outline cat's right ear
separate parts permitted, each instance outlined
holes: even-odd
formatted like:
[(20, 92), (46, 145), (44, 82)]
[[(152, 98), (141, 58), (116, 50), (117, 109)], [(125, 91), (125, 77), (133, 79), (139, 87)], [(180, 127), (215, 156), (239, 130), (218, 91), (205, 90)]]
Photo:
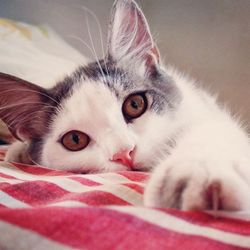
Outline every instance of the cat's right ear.
[(160, 59), (159, 52), (155, 44), (151, 35), (147, 21), (141, 10), (136, 3), (132, 0), (116, 0), (112, 9), (111, 18), (108, 35), (108, 56), (116, 62), (125, 61), (129, 62), (129, 64), (134, 60), (140, 63), (144, 63), (146, 67), (155, 66), (159, 63)]
[(13, 76), (4, 73), (0, 73), (0, 117), (8, 127), (12, 134), (18, 139), (24, 141), (41, 136), (46, 131), (47, 127), (47, 116), (51, 109), (52, 105), (50, 105), (51, 99), (46, 90), (38, 86)]

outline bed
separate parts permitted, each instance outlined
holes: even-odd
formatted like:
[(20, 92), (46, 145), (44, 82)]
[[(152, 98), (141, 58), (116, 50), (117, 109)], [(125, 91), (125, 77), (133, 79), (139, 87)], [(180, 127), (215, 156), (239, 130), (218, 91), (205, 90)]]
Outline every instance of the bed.
[[(17, 163), (8, 163), (3, 161), (8, 146), (0, 146), (0, 249), (94, 249), (227, 249), (250, 249), (250, 212), (227, 213), (223, 212), (214, 214), (210, 212), (179, 211), (171, 209), (148, 208), (143, 206), (143, 194), (145, 185), (149, 177), (149, 173), (129, 171), (112, 173), (92, 174), (85, 175), (48, 169), (42, 166), (34, 166)], [(4, 71), (37, 83), (50, 84), (63, 72), (72, 70), (76, 64), (85, 63), (86, 59), (63, 41), (51, 30), (47, 28), (37, 27), (8, 20), (0, 19), (0, 70)], [(60, 61), (62, 67), (55, 67), (52, 72), (39, 66), (39, 73), (34, 74), (34, 63), (28, 63), (16, 59), (23, 57), (23, 53), (41, 53), (42, 48), (44, 60), (50, 58), (51, 63)], [(13, 139), (5, 128), (1, 126), (0, 138), (10, 143)], [(11, 45), (16, 49), (15, 57), (8, 54), (6, 48)], [(61, 52), (72, 50), (69, 57), (61, 58)]]

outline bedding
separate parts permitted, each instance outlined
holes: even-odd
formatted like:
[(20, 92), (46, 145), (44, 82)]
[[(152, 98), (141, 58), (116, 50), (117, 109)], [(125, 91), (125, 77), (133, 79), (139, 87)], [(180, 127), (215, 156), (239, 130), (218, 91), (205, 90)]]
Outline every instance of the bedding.
[[(46, 25), (40, 25), (36, 26), (11, 20), (0, 18), (0, 71), (9, 74), (14, 75), (25, 80), (47, 88), (51, 87), (59, 80), (66, 75), (72, 73), (80, 64), (84, 64), (89, 60), (81, 54), (67, 43), (54, 31)], [(10, 143), (12, 139), (8, 130), (4, 124), (0, 121), (0, 139)]]
[[(81, 175), (68, 172), (51, 170), (45, 168), (1, 161), (0, 168), (0, 249), (108, 249), (223, 249), (250, 249), (250, 213), (222, 213), (215, 215), (210, 213), (192, 212), (187, 212), (169, 209), (145, 208), (142, 203), (145, 183), (149, 176), (148, 173), (129, 171), (125, 172), (94, 174)], [(6, 147), (1, 147), (1, 159), (5, 155)]]
[[(130, 171), (113, 173), (91, 174), (85, 175), (62, 171), (57, 171), (38, 166), (33, 166), (14, 163), (8, 163), (3, 161), (7, 148), (2, 146), (0, 150), (0, 190), (0, 249), (94, 249), (160, 249), (250, 249), (250, 212), (235, 213), (187, 212), (170, 209), (147, 208), (143, 206), (143, 193), (146, 181), (149, 177), (148, 173)], [(2, 72), (13, 74), (26, 80), (49, 87), (64, 74), (70, 73), (79, 63), (84, 63), (88, 60), (72, 48), (47, 27), (39, 27), (0, 18), (0, 68)], [(5, 128), (0, 125), (0, 139), (11, 141), (11, 137)]]

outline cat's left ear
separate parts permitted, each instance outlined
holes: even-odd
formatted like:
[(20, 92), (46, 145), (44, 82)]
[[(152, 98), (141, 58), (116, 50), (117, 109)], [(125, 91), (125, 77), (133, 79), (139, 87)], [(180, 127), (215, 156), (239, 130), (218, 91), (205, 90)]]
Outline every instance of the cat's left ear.
[(4, 73), (0, 73), (0, 117), (3, 121), (8, 127), (10, 131), (18, 140), (25, 141), (33, 139), (45, 134), (48, 129), (48, 120), (49, 114), (53, 113), (54, 107), (54, 100), (49, 95), (48, 91), (38, 86), (13, 76)]
[(114, 4), (111, 15), (111, 20), (109, 29), (108, 40), (108, 54), (111, 58), (117, 62), (119, 62), (122, 60), (126, 60), (130, 62), (135, 59), (145, 63), (145, 67), (156, 66), (160, 61), (160, 57), (159, 52), (152, 38), (147, 21), (141, 10), (136, 3), (132, 0), (117, 0)]

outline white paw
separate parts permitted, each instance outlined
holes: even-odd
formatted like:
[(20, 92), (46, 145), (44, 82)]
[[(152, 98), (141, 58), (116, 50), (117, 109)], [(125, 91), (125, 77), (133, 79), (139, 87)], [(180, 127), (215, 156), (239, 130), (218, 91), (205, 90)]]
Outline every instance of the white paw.
[(22, 142), (18, 141), (16, 141), (10, 146), (7, 152), (5, 157), (5, 161), (11, 162), (15, 162), (29, 164), (33, 164), (29, 157), (27, 152), (28, 146), (28, 145)]
[(198, 159), (186, 159), (172, 157), (170, 160), (165, 161), (157, 167), (146, 187), (144, 198), (144, 203), (146, 206), (159, 207), (167, 207), (176, 208), (184, 210), (250, 210), (250, 163), (247, 159), (235, 160), (221, 159), (218, 156), (217, 161), (213, 161), (208, 158), (206, 160)]

